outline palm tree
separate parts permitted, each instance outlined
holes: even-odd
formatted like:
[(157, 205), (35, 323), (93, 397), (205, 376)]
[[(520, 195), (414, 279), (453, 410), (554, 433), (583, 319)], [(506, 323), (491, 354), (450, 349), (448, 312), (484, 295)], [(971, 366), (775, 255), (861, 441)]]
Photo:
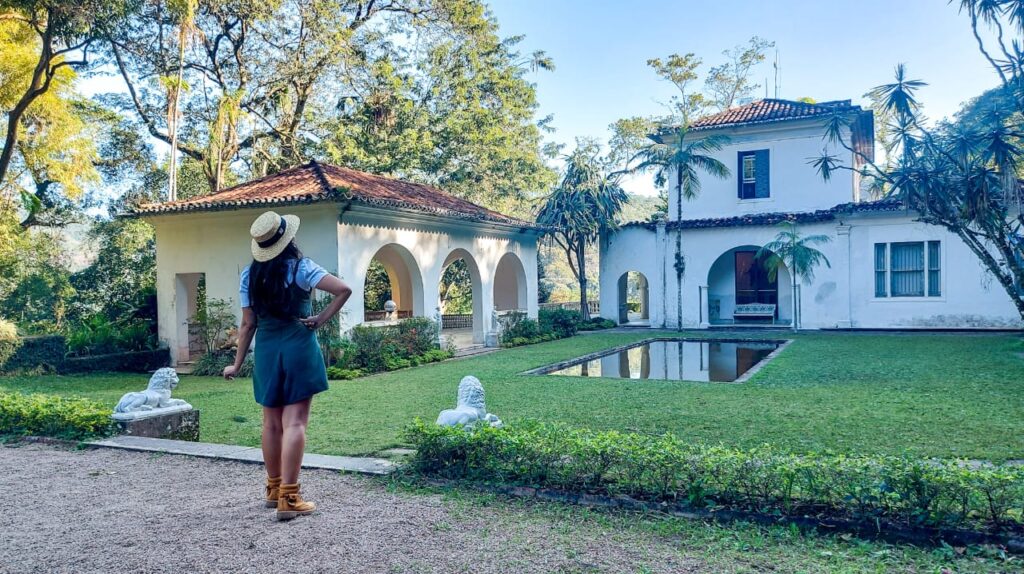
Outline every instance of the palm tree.
[(808, 284), (813, 281), (815, 268), (823, 263), (830, 268), (830, 262), (822, 252), (816, 249), (812, 245), (829, 243), (832, 239), (826, 235), (801, 236), (794, 222), (786, 221), (778, 226), (782, 229), (773, 240), (760, 248), (756, 255), (755, 260), (763, 261), (770, 281), (776, 281), (780, 269), (788, 267), (791, 276), (794, 301), (793, 316), (793, 331), (799, 328), (799, 306), (797, 287), (798, 279)]
[(168, 130), (170, 134), (170, 140), (168, 201), (175, 201), (177, 197), (177, 155), (179, 124), (179, 102), (182, 90), (185, 86), (183, 72), (185, 65), (185, 51), (191, 37), (196, 33), (195, 22), (195, 13), (198, 7), (198, 0), (178, 0), (169, 4), (171, 13), (179, 19), (178, 44), (178, 57), (177, 76), (175, 80), (167, 79), (168, 87)]
[(551, 227), (550, 235), (565, 253), (570, 267), (580, 286), (581, 320), (590, 320), (587, 292), (588, 284), (586, 272), (586, 248), (600, 237), (602, 233), (615, 228), (617, 217), (628, 200), (628, 196), (619, 184), (620, 174), (605, 174), (595, 145), (582, 145), (567, 157), (565, 171), (561, 183), (546, 199), (537, 216), (537, 223)]
[[(639, 162), (629, 171), (636, 172), (645, 172), (654, 171), (656, 185), (663, 186), (674, 177), (679, 193), (676, 205), (676, 222), (682, 219), (682, 199), (693, 200), (701, 191), (701, 184), (698, 173), (702, 171), (712, 176), (723, 179), (731, 175), (727, 166), (712, 156), (714, 152), (720, 151), (728, 139), (723, 136), (712, 135), (700, 138), (687, 138), (689, 131), (684, 125), (676, 129), (674, 137), (657, 141), (638, 152), (631, 160)], [(682, 229), (678, 228), (676, 233), (675, 260), (674, 266), (676, 273), (677, 295), (677, 328), (682, 330), (682, 280), (685, 270), (685, 259), (682, 254)]]

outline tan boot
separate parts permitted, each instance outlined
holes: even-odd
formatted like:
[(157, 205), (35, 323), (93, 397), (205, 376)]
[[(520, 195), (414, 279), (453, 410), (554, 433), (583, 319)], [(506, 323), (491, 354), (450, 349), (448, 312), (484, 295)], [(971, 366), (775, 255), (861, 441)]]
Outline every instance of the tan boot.
[(264, 505), (268, 508), (277, 508), (279, 496), (279, 491), (282, 479), (279, 477), (274, 478), (268, 477), (265, 489), (265, 494), (266, 500)]
[(297, 482), (296, 484), (282, 484), (280, 485), (276, 516), (277, 520), (289, 520), (301, 515), (308, 515), (313, 513), (316, 507), (314, 503), (303, 500), (299, 492), (300, 486)]

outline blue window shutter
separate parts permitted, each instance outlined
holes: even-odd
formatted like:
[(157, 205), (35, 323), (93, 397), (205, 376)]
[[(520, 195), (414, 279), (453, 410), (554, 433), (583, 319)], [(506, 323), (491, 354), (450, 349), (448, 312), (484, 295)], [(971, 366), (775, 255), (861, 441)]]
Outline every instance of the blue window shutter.
[(755, 197), (760, 198), (766, 198), (770, 197), (770, 191), (769, 150), (759, 150), (755, 152), (755, 168), (756, 180)]
[(745, 152), (738, 152), (737, 155), (736, 182), (737, 180), (737, 197), (741, 199), (743, 198), (743, 159), (746, 154)]

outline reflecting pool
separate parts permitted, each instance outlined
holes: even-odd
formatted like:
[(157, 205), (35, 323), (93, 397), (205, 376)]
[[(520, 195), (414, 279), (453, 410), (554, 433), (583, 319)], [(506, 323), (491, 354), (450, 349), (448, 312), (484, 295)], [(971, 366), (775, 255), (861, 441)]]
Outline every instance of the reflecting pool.
[(692, 340), (675, 339), (646, 341), (624, 349), (613, 349), (606, 352), (581, 357), (575, 364), (545, 373), (551, 375), (643, 379), (678, 380), (705, 382), (734, 382), (762, 361), (783, 342), (780, 341)]

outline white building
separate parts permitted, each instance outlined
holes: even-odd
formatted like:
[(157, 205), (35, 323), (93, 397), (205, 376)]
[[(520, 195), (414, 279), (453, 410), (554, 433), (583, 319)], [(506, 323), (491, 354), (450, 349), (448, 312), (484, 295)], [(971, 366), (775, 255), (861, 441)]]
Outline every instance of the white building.
[(541, 231), (536, 225), (505, 216), (430, 187), (349, 169), (313, 162), (200, 198), (142, 206), (134, 213), (155, 227), (159, 338), (171, 348), (175, 363), (192, 359), (198, 352), (194, 317), (201, 282), (207, 299), (230, 299), (239, 315), (238, 291), (240, 271), (251, 262), (249, 227), (258, 214), (269, 209), (302, 217), (296, 241), (305, 254), (347, 282), (354, 291), (342, 317), (342, 329), (383, 317), (382, 309), (364, 317), (364, 287), (368, 268), (375, 259), (386, 269), (398, 317), (417, 316), (435, 317), (439, 310), (439, 285), (446, 266), (460, 259), (466, 262), (472, 281), (473, 317), (465, 317), (464, 341), (482, 345), (494, 329), (493, 310), (522, 310), (537, 317), (537, 239)]
[[(668, 328), (752, 324), (791, 324), (797, 300), (801, 328), (1019, 328), (1023, 324), (1010, 298), (961, 240), (941, 227), (915, 222), (915, 215), (891, 200), (873, 201), (862, 195), (859, 177), (847, 170), (839, 171), (826, 183), (808, 162), (823, 152), (840, 157), (846, 166), (855, 165), (855, 154), (825, 139), (825, 123), (837, 111), (848, 114), (851, 127), (842, 138), (867, 154), (874, 152), (873, 114), (845, 101), (816, 104), (766, 99), (703, 118), (693, 124), (688, 136), (725, 135), (728, 143), (713, 155), (731, 170), (726, 180), (701, 174), (702, 190), (697, 198), (682, 203), (682, 218), (676, 216), (680, 196), (678, 187), (670, 189), (668, 221), (627, 224), (602, 239), (600, 263), (600, 307), (607, 318)], [(832, 241), (819, 247), (832, 265), (816, 268), (813, 283), (799, 285), (796, 299), (787, 270), (769, 282), (764, 266), (754, 260), (755, 253), (778, 234), (781, 221), (793, 221), (802, 235), (826, 234)], [(682, 280), (677, 281), (676, 239), (681, 243)]]

